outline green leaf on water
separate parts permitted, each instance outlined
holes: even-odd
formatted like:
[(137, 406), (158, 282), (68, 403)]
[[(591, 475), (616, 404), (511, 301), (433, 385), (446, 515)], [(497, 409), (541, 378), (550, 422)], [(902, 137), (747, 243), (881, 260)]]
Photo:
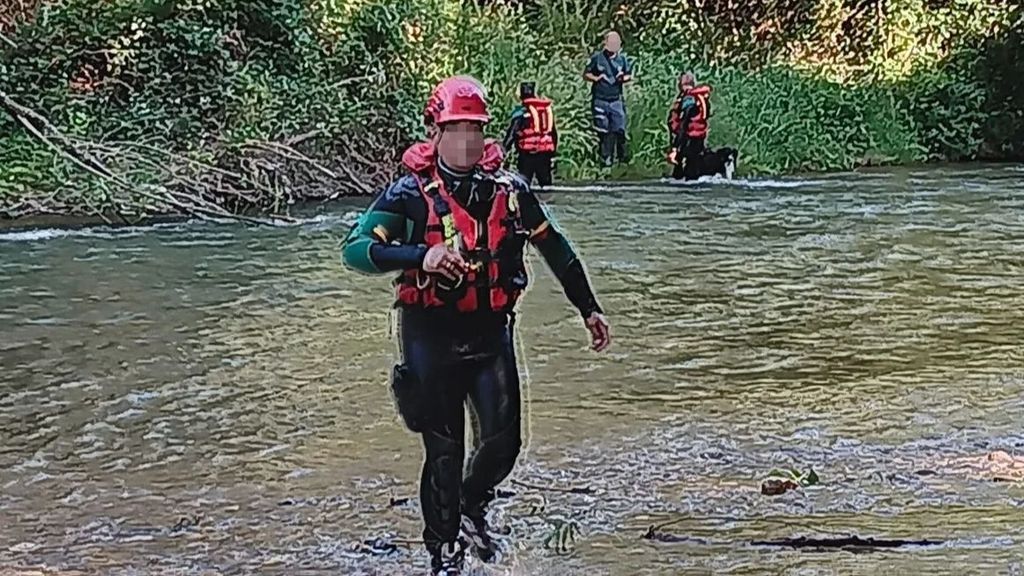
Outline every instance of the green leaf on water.
[(820, 478), (811, 466), (807, 472), (801, 472), (796, 469), (773, 469), (767, 474), (766, 478), (774, 478), (791, 481), (804, 487), (816, 485), (820, 483)]
[(799, 481), (801, 475), (793, 469), (772, 469), (767, 476), (769, 478), (778, 478), (786, 480)]

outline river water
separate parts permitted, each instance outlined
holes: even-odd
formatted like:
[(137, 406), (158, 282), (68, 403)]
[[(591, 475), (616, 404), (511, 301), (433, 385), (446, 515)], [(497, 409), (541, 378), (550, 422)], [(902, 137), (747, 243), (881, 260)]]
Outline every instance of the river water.
[[(583, 255), (614, 330), (613, 348), (603, 356), (589, 352), (581, 323), (538, 258), (520, 319), (520, 361), (528, 375), (527, 447), (512, 478), (503, 488), (515, 493), (496, 502), (496, 520), (511, 528), (504, 561), (487, 574), (1020, 574), (1024, 559), (1024, 486), (957, 469), (949, 462), (998, 450), (1024, 453), (1024, 167), (1002, 166), (895, 171), (814, 178), (675, 186), (653, 182), (551, 192), (548, 203)], [(338, 247), (360, 205), (334, 204), (301, 225), (273, 228), (197, 223), (115, 230), (6, 232), (0, 244), (0, 574), (45, 568), (64, 574), (424, 574), (427, 560), (414, 540), (420, 531), (416, 499), (392, 507), (391, 500), (415, 497), (421, 454), (417, 439), (402, 429), (385, 386), (395, 349), (389, 338), (389, 279), (359, 276), (340, 267)], [(849, 536), (942, 540), (944, 544), (862, 554), (790, 550), (751, 545), (755, 539)], [(760, 481), (772, 467), (815, 468), (822, 484), (780, 496), (761, 496)], [(568, 553), (545, 550), (542, 543), (559, 519), (577, 523), (581, 533)], [(356, 548), (370, 538), (400, 539), (397, 552), (376, 557)], [(668, 522), (679, 543), (651, 542), (640, 537), (651, 524)]]

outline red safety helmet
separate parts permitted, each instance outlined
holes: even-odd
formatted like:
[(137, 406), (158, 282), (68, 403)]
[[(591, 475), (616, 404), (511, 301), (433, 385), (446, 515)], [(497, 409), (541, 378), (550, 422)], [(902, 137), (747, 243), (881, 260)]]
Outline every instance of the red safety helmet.
[(446, 79), (439, 83), (433, 90), (424, 111), (424, 121), (426, 125), (442, 125), (450, 122), (465, 121), (488, 123), (491, 119), (488, 112), (485, 89), (477, 80), (469, 76), (454, 76)]

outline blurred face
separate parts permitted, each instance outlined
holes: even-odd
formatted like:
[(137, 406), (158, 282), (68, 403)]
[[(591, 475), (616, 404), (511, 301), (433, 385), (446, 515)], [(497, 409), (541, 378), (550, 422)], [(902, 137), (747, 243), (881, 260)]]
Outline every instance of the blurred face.
[(606, 50), (610, 52), (616, 53), (621, 50), (621, 38), (617, 33), (613, 32), (607, 35), (605, 39), (604, 45)]
[(460, 121), (446, 124), (441, 128), (436, 136), (436, 145), (439, 156), (444, 163), (455, 170), (470, 170), (480, 161), (483, 155), (484, 143), (484, 133), (482, 124), (468, 121)]

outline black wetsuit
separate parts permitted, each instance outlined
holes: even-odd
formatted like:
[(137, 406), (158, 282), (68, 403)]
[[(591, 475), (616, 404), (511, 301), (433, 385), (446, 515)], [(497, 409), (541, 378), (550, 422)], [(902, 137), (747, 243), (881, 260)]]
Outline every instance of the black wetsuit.
[[(514, 313), (483, 311), (467, 313), (447, 308), (400, 307), (401, 366), (395, 368), (398, 383), (414, 401), (415, 429), (422, 435), (426, 456), (421, 476), (420, 495), (425, 526), (423, 536), (429, 550), (457, 539), (462, 515), (481, 517), (495, 486), (510, 474), (520, 449), (520, 384), (514, 353)], [(413, 176), (399, 178), (376, 198), (344, 242), (343, 259), (348, 266), (364, 272), (380, 273), (420, 268), (427, 249), (424, 239), (428, 207)], [(532, 241), (560, 281), (567, 296), (584, 318), (600, 310), (582, 265), (566, 239), (549, 220), (542, 205), (519, 178), (513, 177), (523, 227), (536, 232)], [(447, 189), (485, 228), (492, 201), (493, 179), (484, 173), (459, 174), (443, 168), (439, 171)], [(475, 446), (464, 475), (464, 405), (468, 401), (473, 415)]]

